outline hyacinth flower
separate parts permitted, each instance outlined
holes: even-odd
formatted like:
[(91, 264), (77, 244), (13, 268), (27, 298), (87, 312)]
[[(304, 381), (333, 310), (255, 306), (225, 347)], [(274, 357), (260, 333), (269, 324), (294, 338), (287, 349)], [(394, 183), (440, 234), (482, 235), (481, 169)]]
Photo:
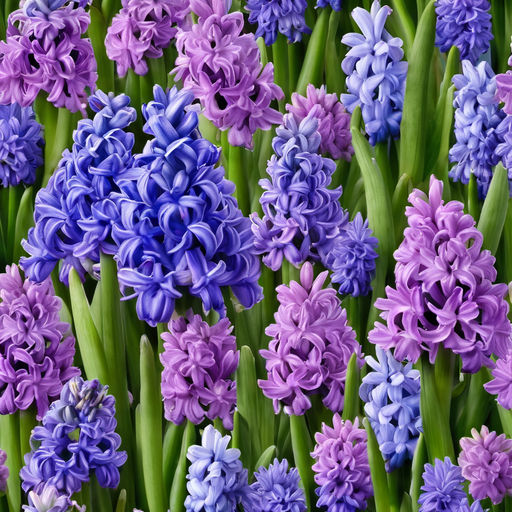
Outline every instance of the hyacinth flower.
[(35, 182), (37, 168), (43, 163), (42, 150), (44, 142), (42, 136), (42, 126), (36, 121), (34, 112), (31, 107), (22, 107), (16, 103), (9, 105), (0, 105), (0, 187), (16, 186), (20, 184), (31, 185)]
[(265, 191), (260, 199), (264, 215), (261, 220), (255, 213), (251, 215), (252, 227), (255, 237), (255, 248), (258, 253), (263, 255), (263, 263), (275, 271), (279, 269), (285, 259), (296, 266), (307, 260), (318, 261), (331, 250), (335, 239), (348, 221), (348, 215), (341, 207), (338, 200), (341, 195), (341, 188), (332, 190), (328, 188), (337, 165), (333, 161), (318, 154), (321, 138), (318, 129), (318, 120), (310, 115), (298, 124), (293, 114), (285, 114), (283, 125), (278, 128), (272, 144), (275, 153), (268, 162), (267, 169), (270, 179), (263, 179), (258, 182)]
[(235, 338), (231, 333), (233, 328), (227, 318), (222, 319), (212, 327), (198, 315), (193, 315), (189, 312), (187, 318), (181, 317), (169, 323), (169, 331), (161, 335), (164, 342), (164, 352), (159, 356), (163, 366), (161, 389), (164, 402), (165, 418), (177, 424), (181, 424), (185, 418), (198, 425), (207, 417), (211, 420), (218, 418), (222, 419), (224, 427), (229, 430), (233, 430), (233, 415), (236, 403), (236, 382), (230, 378), (237, 368), (239, 359)]
[(136, 74), (145, 75), (148, 71), (147, 59), (157, 59), (163, 56), (163, 50), (169, 46), (177, 31), (177, 27), (183, 26), (190, 11), (189, 1), (181, 0), (161, 0), (157, 3), (153, 0), (122, 0), (122, 10), (113, 18), (111, 25), (108, 29), (105, 44), (107, 56), (117, 63), (118, 76), (124, 77), (129, 69), (133, 69)]
[(347, 112), (335, 93), (328, 94), (324, 85), (317, 89), (314, 85), (308, 84), (306, 97), (294, 92), (291, 98), (291, 104), (286, 104), (286, 110), (293, 115), (298, 126), (307, 116), (314, 116), (318, 121), (318, 131), (321, 137), (319, 153), (326, 154), (333, 159), (342, 159), (350, 161), (354, 151), (351, 144), (350, 123), (350, 116)]
[(119, 268), (118, 276), (123, 287), (133, 289), (133, 296), (137, 296), (137, 311), (139, 318), (153, 325), (160, 322), (168, 322), (175, 307), (175, 301), (186, 293), (201, 299), (205, 312), (213, 309), (223, 316), (225, 312), (222, 290), (230, 287), (242, 305), (249, 308), (261, 299), (261, 289), (258, 283), (260, 271), (257, 257), (254, 252), (250, 221), (242, 215), (233, 196), (234, 185), (224, 178), (224, 169), (217, 165), (220, 155), (219, 149), (199, 134), (197, 112), (187, 109), (194, 97), (190, 91), (173, 89), (167, 92), (155, 85), (154, 92), (155, 99), (142, 108), (146, 123), (143, 130), (154, 138), (147, 143), (142, 154), (135, 157), (134, 168), (119, 182), (123, 193), (118, 198), (121, 210), (121, 222), (114, 226), (113, 234), (119, 248), (116, 256)]
[(463, 74), (455, 75), (453, 79), (456, 89), (454, 97), (455, 117), (455, 134), (456, 142), (449, 152), (450, 161), (456, 164), (450, 171), (449, 175), (453, 180), (468, 184), (472, 173), (476, 177), (479, 197), (484, 198), (487, 194), (493, 172), (493, 168), (500, 160), (497, 147), (500, 142), (499, 126), (504, 117), (504, 113), (499, 109), (496, 99), (496, 79), (490, 65), (486, 62), (480, 62), (476, 67), (468, 60), (464, 60), (462, 64)]
[(34, 491), (39, 496), (51, 494), (57, 498), (49, 486), (53, 486), (58, 495), (64, 494), (69, 497), (80, 490), (84, 482), (89, 482), (91, 477), (95, 477), (101, 487), (116, 488), (119, 483), (119, 468), (126, 462), (126, 452), (118, 451), (122, 439), (115, 431), (117, 423), (115, 417), (115, 398), (108, 394), (108, 387), (101, 385), (97, 380), (85, 381), (80, 377), (73, 377), (63, 388), (59, 400), (52, 403), (42, 422), (42, 426), (35, 426), (31, 436), (31, 446), (38, 446), (25, 456), (25, 464), (20, 473), (24, 492)]
[(23, 106), (31, 105), (40, 91), (48, 93), (47, 99), (57, 107), (63, 107), (73, 112), (86, 109), (86, 88), (93, 89), (97, 78), (95, 58), (90, 40), (83, 37), (89, 26), (90, 18), (84, 7), (73, 2), (45, 0), (26, 0), (21, 8), (9, 15), (6, 40), (0, 42), (0, 81), (5, 85), (0, 90), (0, 104), (18, 103)]
[(334, 11), (340, 11), (342, 7), (342, 0), (317, 0), (316, 7), (317, 8), (326, 8), (329, 4)]
[(316, 461), (312, 468), (315, 474), (314, 479), (318, 486), (316, 492), (319, 497), (317, 507), (325, 507), (328, 512), (364, 510), (367, 506), (367, 502), (373, 495), (373, 491), (368, 460), (367, 445), (367, 436), (365, 430), (360, 428), (358, 417), (352, 422), (348, 420), (343, 420), (336, 413), (333, 417), (333, 428), (322, 423), (322, 431), (315, 434), (316, 445), (311, 455)]
[(512, 348), (510, 348), (504, 357), (497, 359), (495, 366), (491, 371), (493, 379), (483, 385), (485, 389), (489, 394), (497, 395), (497, 401), (499, 405), (508, 410), (512, 409)]
[(73, 134), (74, 145), (71, 151), (65, 150), (61, 162), (46, 187), (39, 191), (36, 198), (34, 214), (35, 226), (29, 230), (27, 239), (21, 243), (30, 256), (21, 259), (21, 265), (31, 280), (39, 282), (47, 278), (58, 262), (62, 261), (60, 281), (67, 283), (70, 269), (74, 268), (83, 279), (93, 264), (99, 262), (100, 253), (115, 254), (117, 247), (112, 238), (112, 226), (119, 216), (118, 205), (114, 197), (115, 192), (120, 193), (116, 182), (133, 164), (132, 150), (134, 142), (134, 134), (124, 131), (136, 118), (136, 110), (129, 106), (130, 98), (123, 94), (116, 96), (98, 91), (88, 99), (95, 118), (80, 120)]
[(68, 496), (59, 492), (53, 485), (45, 485), (40, 493), (33, 490), (28, 493), (28, 505), (23, 505), (23, 510), (26, 512), (64, 512), (68, 511), (71, 505), (71, 502)]
[(267, 379), (257, 381), (264, 394), (273, 400), (274, 409), (277, 414), (282, 404), (287, 415), (303, 415), (311, 406), (310, 395), (319, 393), (325, 406), (334, 412), (342, 411), (344, 400), (344, 388), (348, 364), (352, 355), (356, 354), (359, 367), (363, 365), (360, 346), (355, 337), (355, 332), (347, 323), (347, 317), (334, 288), (322, 288), (327, 278), (327, 271), (322, 272), (315, 280), (312, 265), (307, 261), (302, 267), (300, 273), (300, 283), (292, 281), (289, 286), (281, 285), (277, 287), (279, 308), (275, 316), (275, 323), (266, 328), (265, 333), (272, 338), (268, 348), (259, 352), (266, 361)]
[(261, 0), (247, 0), (246, 8), (249, 12), (249, 22), (258, 25), (254, 37), (263, 37), (266, 45), (270, 46), (275, 43), (279, 32), (287, 38), (290, 43), (294, 43), (302, 40), (302, 35), (311, 33), (311, 29), (307, 25), (305, 19), (305, 13), (307, 6), (307, 0), (273, 0), (269, 1)]
[(262, 66), (260, 52), (253, 34), (242, 34), (243, 26), (243, 14), (239, 12), (228, 13), (230, 3), (223, 0), (191, 0), (190, 5), (191, 9), (198, 17), (198, 22), (189, 29), (179, 29), (176, 38), (177, 53), (176, 66), (172, 72), (200, 101), (206, 118), (222, 131), (228, 130), (228, 142), (233, 146), (243, 146), (252, 150), (253, 144), (253, 135), (257, 129), (267, 130), (281, 122), (282, 115), (270, 106), (271, 101), (283, 99), (283, 91), (274, 83), (272, 62)]
[(412, 459), (420, 433), (422, 429), (420, 411), (420, 376), (419, 371), (412, 368), (412, 362), (404, 366), (393, 358), (392, 353), (376, 347), (377, 360), (370, 356), (366, 356), (366, 362), (374, 370), (368, 372), (363, 379), (359, 392), (361, 398), (365, 404), (364, 409), (378, 442), (388, 473), (402, 466), (408, 459)]
[(378, 0), (373, 1), (370, 13), (359, 6), (352, 11), (352, 17), (363, 33), (348, 33), (343, 36), (342, 43), (350, 47), (342, 63), (342, 69), (346, 76), (346, 86), (349, 93), (341, 95), (341, 100), (349, 112), (353, 112), (356, 107), (360, 105), (367, 134), (371, 145), (386, 141), (391, 137), (395, 138), (399, 136), (405, 90), (405, 84), (408, 66), (407, 62), (403, 61), (402, 39), (391, 36), (384, 28), (386, 20), (393, 10), (387, 5), (381, 7)]
[(7, 487), (7, 482), (9, 475), (9, 470), (6, 464), (7, 456), (7, 455), (4, 450), (0, 450), (0, 492), (5, 492)]
[(436, 32), (436, 44), (442, 52), (448, 52), (453, 45), (459, 49), (461, 60), (469, 60), (473, 65), (477, 62), (480, 56), (488, 50), (493, 37), (490, 11), (491, 7), (489, 0), (436, 0), (435, 9), (437, 17)]

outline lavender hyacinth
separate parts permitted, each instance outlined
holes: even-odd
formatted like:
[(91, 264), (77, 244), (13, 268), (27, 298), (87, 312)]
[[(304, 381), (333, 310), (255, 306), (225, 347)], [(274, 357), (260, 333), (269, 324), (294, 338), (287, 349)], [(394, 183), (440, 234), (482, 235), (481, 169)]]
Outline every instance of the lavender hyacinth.
[(492, 370), (493, 379), (483, 385), (487, 392), (491, 394), (497, 395), (497, 401), (504, 409), (512, 409), (512, 349), (509, 348), (508, 352), (506, 353), (505, 357), (498, 359), (495, 366)]
[(221, 418), (226, 429), (231, 430), (233, 426), (233, 415), (236, 403), (236, 382), (230, 378), (238, 366), (239, 354), (236, 348), (236, 339), (230, 334), (233, 328), (227, 318), (221, 319), (217, 324), (210, 326), (198, 315), (189, 314), (186, 319), (182, 317), (169, 323), (169, 332), (161, 335), (164, 342), (164, 352), (160, 357), (163, 367), (161, 386), (166, 418), (179, 425), (186, 418), (196, 424), (200, 424), (206, 416), (210, 419)]
[(45, 485), (41, 492), (30, 491), (28, 494), (28, 505), (23, 505), (23, 510), (26, 512), (67, 512), (71, 504), (69, 497), (65, 494), (60, 493), (54, 485)]
[(272, 338), (268, 349), (261, 350), (260, 354), (266, 359), (267, 380), (259, 380), (258, 384), (268, 398), (273, 399), (274, 409), (277, 414), (282, 403), (286, 414), (301, 415), (312, 406), (308, 395), (320, 394), (326, 407), (335, 412), (342, 410), (344, 401), (344, 387), (348, 363), (353, 353), (357, 355), (359, 367), (363, 364), (360, 347), (355, 338), (355, 333), (347, 323), (347, 317), (334, 288), (323, 288), (328, 272), (322, 272), (315, 280), (312, 265), (307, 261), (301, 269), (300, 283), (292, 281), (289, 286), (281, 285), (277, 287), (279, 308), (275, 316), (275, 323), (266, 328), (265, 333)]
[(32, 107), (21, 107), (18, 103), (8, 105), (0, 105), (0, 187), (16, 186), (22, 183), (29, 185), (34, 183), (36, 175), (36, 169), (43, 163), (42, 150), (44, 142), (42, 136), (42, 127), (35, 119), (35, 115)]
[(342, 63), (343, 72), (347, 75), (346, 83), (348, 94), (342, 94), (340, 99), (350, 113), (360, 105), (366, 130), (372, 145), (385, 141), (390, 137), (395, 137), (399, 135), (405, 89), (405, 83), (408, 64), (403, 59), (402, 41), (400, 38), (394, 38), (384, 29), (386, 18), (393, 12), (387, 4), (381, 7), (378, 0), (374, 0), (370, 13), (359, 6), (352, 11), (352, 17), (363, 33), (348, 33), (343, 36), (342, 43), (350, 47)]
[(0, 492), (5, 492), (7, 487), (7, 482), (9, 475), (9, 470), (6, 464), (7, 456), (7, 455), (4, 450), (0, 450)]
[(382, 311), (381, 316), (386, 324), (376, 322), (375, 327), (369, 334), (369, 341), (386, 349), (395, 347), (394, 356), (401, 361), (405, 360), (416, 362), (423, 351), (428, 352), (430, 363), (434, 362), (440, 345), (462, 356), (462, 371), (476, 373), (483, 365), (492, 366), (491, 353), (504, 358), (508, 347), (511, 325), (507, 317), (509, 307), (504, 297), (508, 287), (504, 284), (492, 284), (496, 278), (495, 259), (488, 250), (482, 250), (483, 235), (476, 229), (472, 216), (463, 213), (463, 204), (453, 200), (445, 204), (442, 198), (443, 183), (431, 176), (428, 200), (423, 192), (415, 190), (408, 196), (412, 206), (406, 209), (409, 226), (404, 233), (404, 240), (394, 254), (397, 263), (395, 269), (395, 287), (386, 287), (386, 298), (379, 298), (374, 305)]

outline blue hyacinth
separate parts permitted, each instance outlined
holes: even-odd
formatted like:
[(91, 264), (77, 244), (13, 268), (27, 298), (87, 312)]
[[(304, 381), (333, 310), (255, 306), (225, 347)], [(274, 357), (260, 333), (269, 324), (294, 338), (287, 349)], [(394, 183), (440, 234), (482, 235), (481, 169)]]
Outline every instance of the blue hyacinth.
[(193, 445), (188, 448), (187, 458), (191, 461), (187, 478), (187, 485), (188, 495), (185, 501), (186, 512), (235, 512), (239, 503), (244, 503), (244, 510), (253, 510), (253, 501), (247, 479), (247, 470), (244, 469), (240, 460), (240, 450), (227, 447), (230, 440), (229, 436), (222, 436), (212, 425), (208, 425), (203, 432), (201, 446)]
[(38, 446), (35, 450), (25, 456), (25, 465), (21, 471), (22, 487), (25, 492), (33, 490), (37, 494), (43, 493), (46, 486), (54, 486), (58, 492), (70, 496), (81, 489), (82, 484), (89, 481), (91, 476), (95, 475), (101, 487), (116, 488), (119, 483), (119, 468), (126, 460), (126, 453), (118, 450), (122, 440), (115, 430), (116, 426), (115, 411), (115, 398), (107, 393), (107, 387), (100, 384), (97, 380), (85, 381), (80, 377), (73, 377), (63, 388), (59, 400), (52, 403), (42, 422), (42, 426), (34, 427), (31, 438), (31, 446)]
[(379, 1), (375, 0), (369, 12), (359, 6), (352, 11), (352, 16), (363, 34), (348, 33), (343, 36), (342, 43), (350, 47), (342, 63), (342, 69), (347, 76), (346, 83), (348, 94), (341, 94), (342, 102), (349, 112), (353, 112), (356, 107), (360, 105), (366, 130), (372, 145), (385, 141), (390, 137), (399, 136), (408, 64), (403, 60), (402, 40), (389, 34), (384, 28), (386, 20), (393, 10), (387, 5), (381, 7)]
[(0, 105), (0, 187), (16, 186), (22, 183), (28, 185), (34, 183), (37, 169), (43, 162), (43, 149), (42, 127), (35, 119), (35, 115), (32, 107), (22, 107), (16, 103), (9, 105)]
[(319, 8), (324, 8), (330, 5), (333, 10), (336, 11), (340, 11), (341, 9), (342, 0), (317, 0), (316, 7)]
[(490, 10), (491, 6), (488, 0), (436, 0), (435, 10), (437, 15), (436, 34), (436, 44), (442, 52), (448, 52), (453, 45), (459, 49), (461, 60), (469, 60), (474, 64), (478, 61), (479, 57), (489, 49), (490, 42), (493, 38)]
[(296, 468), (291, 468), (288, 472), (288, 461), (285, 459), (280, 462), (276, 458), (273, 463), (267, 468), (261, 467), (254, 475), (256, 481), (251, 486), (251, 490), (255, 504), (252, 512), (302, 512), (306, 511), (306, 506), (304, 492), (299, 486), (300, 477)]
[(159, 85), (154, 87), (155, 100), (142, 108), (146, 122), (143, 130), (154, 137), (146, 145), (142, 154), (136, 156), (134, 166), (119, 182), (123, 193), (117, 197), (121, 210), (121, 222), (113, 228), (114, 237), (119, 246), (117, 256), (120, 282), (124, 287), (133, 289), (133, 296), (137, 296), (137, 310), (139, 318), (153, 325), (160, 322), (168, 322), (174, 309), (175, 301), (184, 295), (192, 295), (201, 299), (205, 312), (213, 309), (223, 316), (225, 309), (222, 291), (229, 286), (244, 307), (251, 307), (263, 297), (258, 282), (260, 267), (253, 248), (253, 238), (249, 219), (243, 216), (233, 195), (235, 185), (224, 178), (224, 168), (217, 166), (221, 150), (199, 135), (197, 111), (186, 109), (193, 100), (193, 93), (175, 88), (166, 93)]
[(306, 0), (248, 0), (246, 6), (249, 13), (249, 22), (258, 25), (255, 35), (257, 37), (263, 37), (266, 45), (272, 45), (277, 39), (278, 32), (287, 37), (291, 44), (301, 40), (304, 33), (309, 34), (312, 30), (306, 25), (305, 16), (305, 12), (307, 5)]
[(63, 263), (60, 273), (60, 281), (67, 282), (70, 268), (74, 267), (82, 278), (94, 263), (98, 262), (100, 253), (115, 254), (117, 247), (112, 238), (112, 226), (120, 214), (112, 193), (120, 191), (116, 182), (133, 163), (132, 151), (135, 135), (124, 130), (136, 119), (136, 110), (129, 106), (130, 98), (123, 94), (116, 96), (98, 91), (89, 99), (90, 106), (96, 114), (93, 119), (80, 120), (73, 136), (74, 142), (72, 151), (65, 150), (58, 167), (45, 188), (40, 190), (36, 198), (34, 215), (35, 227), (29, 230), (28, 239), (22, 242), (24, 248), (31, 256), (21, 259), (22, 268), (31, 280), (41, 282), (49, 275), (60, 259)]
[(453, 82), (456, 87), (454, 102), (455, 112), (455, 126), (454, 130), (456, 141), (449, 154), (450, 161), (457, 163), (450, 171), (449, 175), (453, 180), (468, 184), (472, 172), (475, 176), (480, 198), (484, 198), (487, 193), (492, 176), (492, 169), (499, 161), (497, 146), (500, 141), (497, 129), (505, 115), (499, 108), (495, 98), (496, 86), (495, 76), (489, 64), (482, 62), (475, 66), (465, 59), (462, 64), (464, 73), (453, 76)]
[(386, 471), (391, 471), (402, 466), (407, 459), (412, 459), (419, 435), (422, 430), (420, 411), (420, 376), (419, 371), (412, 368), (412, 362), (404, 366), (395, 360), (391, 352), (376, 347), (377, 360), (370, 356), (366, 356), (366, 362), (373, 370), (364, 377), (359, 392), (361, 398), (365, 403), (364, 409), (375, 434), (386, 465)]

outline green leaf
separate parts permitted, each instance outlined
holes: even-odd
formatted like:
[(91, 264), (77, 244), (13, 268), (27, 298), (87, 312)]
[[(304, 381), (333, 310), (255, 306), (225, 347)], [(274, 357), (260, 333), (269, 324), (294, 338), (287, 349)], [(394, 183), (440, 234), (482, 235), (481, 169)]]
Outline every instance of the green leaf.
[(257, 461), (254, 467), (254, 472), (258, 471), (261, 466), (266, 468), (270, 465), (274, 458), (276, 454), (276, 446), (272, 445), (267, 448), (261, 455)]
[(353, 353), (349, 361), (347, 368), (344, 395), (344, 404), (342, 416), (343, 420), (349, 420), (353, 421), (357, 416), (359, 411), (359, 387), (360, 383), (358, 362), (356, 353)]
[(7, 498), (10, 512), (19, 512), (21, 509), (21, 490), (19, 472), (22, 466), (22, 461), (20, 455), (19, 417), (19, 413), (5, 415), (1, 415), (0, 420), (2, 443), (2, 448), (7, 454), (6, 464), (9, 470), (9, 476), (7, 482)]
[(427, 461), (427, 452), (423, 433), (420, 433), (412, 461), (411, 478), (410, 489), (411, 503), (413, 512), (418, 512), (418, 501), (420, 494), (420, 487), (422, 486), (423, 480), (424, 465)]
[(185, 426), (172, 423), (168, 423), (164, 438), (162, 452), (163, 450), (163, 478), (165, 494), (169, 496), (171, 488), (173, 477), (175, 473), (179, 458), (184, 431)]
[(182, 442), (179, 460), (173, 480), (170, 497), (170, 510), (174, 512), (182, 512), (185, 510), (184, 503), (186, 496), (187, 453), (189, 448), (195, 441), (195, 428), (194, 424), (187, 420), (185, 431)]
[(312, 450), (312, 441), (306, 423), (305, 416), (300, 416), (290, 415), (290, 429), (293, 453), (296, 467), (299, 473), (305, 494), (307, 509), (312, 511), (316, 500), (314, 492), (315, 486), (312, 468), (313, 460), (310, 454)]
[(121, 489), (118, 499), (116, 507), (115, 512), (125, 512), (126, 508), (127, 495), (126, 494), (126, 489)]
[(14, 261), (19, 261), (20, 258), (24, 253), (21, 242), (27, 235), (29, 228), (33, 226), (34, 222), (33, 217), (33, 187), (28, 187), (24, 192), (21, 198), (16, 219), (15, 229), (14, 252)]

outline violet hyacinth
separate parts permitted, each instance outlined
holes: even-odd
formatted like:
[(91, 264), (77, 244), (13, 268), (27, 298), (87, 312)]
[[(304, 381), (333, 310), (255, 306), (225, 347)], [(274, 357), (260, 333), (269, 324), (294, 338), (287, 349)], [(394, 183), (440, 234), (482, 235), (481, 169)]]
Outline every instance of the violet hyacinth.
[(453, 45), (459, 49), (461, 60), (468, 60), (475, 64), (480, 56), (489, 49), (490, 42), (493, 38), (490, 11), (491, 6), (488, 0), (436, 0), (435, 8), (437, 17), (436, 32), (436, 44), (442, 52), (448, 52)]
[(152, 0), (123, 0), (120, 12), (113, 18), (111, 26), (108, 28), (105, 40), (106, 51), (109, 58), (117, 63), (117, 72), (120, 77), (124, 77), (129, 69), (133, 69), (136, 74), (145, 75), (148, 71), (147, 59), (154, 59), (162, 57), (164, 49), (168, 47), (175, 36), (178, 27), (183, 25), (190, 10), (189, 2), (185, 0), (160, 0), (156, 2)]
[(493, 379), (483, 385), (485, 389), (489, 394), (497, 395), (497, 401), (504, 409), (512, 409), (512, 349), (510, 347), (505, 356), (497, 360), (494, 367), (491, 372)]
[(269, 63), (262, 67), (260, 52), (253, 34), (242, 34), (243, 26), (243, 14), (239, 12), (228, 13), (230, 2), (223, 0), (191, 0), (190, 4), (192, 11), (198, 15), (198, 23), (193, 25), (190, 30), (180, 29), (176, 37), (176, 46), (179, 52), (174, 70), (176, 80), (182, 80), (184, 85), (199, 99), (204, 110), (204, 115), (222, 131), (228, 130), (228, 140), (231, 145), (253, 148), (252, 136), (257, 129), (268, 130), (274, 124), (281, 122), (282, 116), (278, 111), (270, 107), (270, 102), (283, 98), (283, 91), (273, 82), (273, 64)]
[(372, 145), (385, 141), (390, 137), (399, 136), (405, 90), (405, 84), (408, 66), (407, 62), (403, 61), (402, 39), (391, 36), (384, 28), (386, 20), (393, 10), (387, 5), (381, 6), (378, 0), (373, 1), (370, 13), (359, 6), (352, 11), (352, 16), (363, 34), (348, 33), (343, 36), (342, 43), (350, 47), (342, 63), (342, 70), (347, 76), (346, 83), (348, 94), (341, 94), (341, 101), (350, 113), (360, 105), (367, 134)]
[(53, 403), (43, 419), (42, 426), (35, 427), (31, 436), (31, 445), (38, 447), (25, 456), (25, 464), (20, 473), (24, 492), (32, 490), (39, 494), (49, 485), (54, 486), (59, 494), (65, 494), (69, 497), (80, 490), (83, 483), (89, 481), (91, 476), (95, 476), (101, 487), (116, 488), (119, 483), (119, 469), (127, 459), (126, 452), (118, 450), (121, 443), (120, 436), (116, 433), (115, 398), (107, 393), (109, 387), (100, 384), (97, 380), (85, 381), (80, 377), (74, 377), (62, 389), (60, 399)]
[(323, 154), (326, 153), (333, 159), (343, 159), (349, 161), (354, 152), (351, 144), (350, 123), (350, 116), (347, 112), (335, 93), (328, 94), (324, 85), (317, 89), (311, 83), (307, 87), (307, 94), (305, 98), (294, 91), (291, 98), (292, 103), (286, 105), (287, 111), (293, 114), (297, 124), (300, 125), (301, 121), (309, 116), (315, 117), (318, 121), (318, 131), (321, 137), (319, 152)]
[(0, 274), (0, 414), (12, 414), (18, 410), (25, 410), (34, 404), (39, 420), (44, 416), (53, 398), (58, 397), (65, 383), (80, 371), (72, 366), (75, 353), (75, 341), (68, 324), (60, 321), (61, 299), (56, 296), (50, 278), (38, 284), (22, 278), (16, 264), (6, 268), (6, 273)]
[(316, 446), (311, 455), (316, 461), (312, 468), (315, 473), (314, 478), (319, 487), (315, 490), (319, 497), (317, 507), (326, 507), (327, 512), (337, 512), (342, 511), (353, 512), (366, 509), (368, 499), (373, 496), (373, 491), (368, 460), (366, 431), (359, 427), (359, 421), (357, 417), (353, 423), (349, 420), (344, 421), (337, 413), (333, 417), (333, 428), (322, 423), (322, 431), (315, 434)]
[(16, 102), (23, 106), (31, 105), (40, 91), (47, 92), (49, 101), (57, 107), (62, 107), (74, 112), (85, 109), (86, 88), (93, 89), (97, 78), (95, 58), (90, 40), (82, 37), (86, 32), (90, 22), (89, 14), (80, 6), (75, 6), (73, 2), (54, 2), (48, 0), (26, 2), (23, 9), (19, 9), (9, 15), (6, 41), (0, 41), (0, 81), (5, 85), (0, 90), (0, 104), (10, 104)]
[(277, 414), (282, 403), (285, 414), (302, 415), (311, 407), (310, 394), (321, 394), (324, 405), (334, 412), (342, 411), (344, 400), (344, 389), (347, 367), (352, 354), (356, 354), (359, 367), (363, 364), (360, 347), (355, 338), (355, 333), (347, 323), (347, 317), (334, 288), (323, 288), (328, 272), (322, 272), (315, 280), (312, 265), (307, 261), (301, 268), (300, 283), (292, 281), (289, 286), (281, 285), (276, 288), (280, 305), (275, 315), (275, 323), (266, 328), (265, 333), (272, 338), (268, 349), (261, 350), (260, 354), (266, 360), (267, 380), (257, 380), (265, 396), (273, 400), (274, 409)]
[(324, 8), (330, 5), (333, 10), (336, 11), (340, 11), (342, 6), (342, 0), (317, 0), (316, 7), (317, 8)]
[(230, 378), (238, 366), (239, 356), (236, 346), (236, 339), (231, 333), (233, 328), (227, 318), (222, 319), (212, 327), (199, 316), (189, 313), (187, 318), (181, 317), (169, 323), (169, 331), (162, 334), (164, 350), (160, 357), (163, 367), (161, 386), (164, 403), (165, 417), (177, 424), (182, 423), (185, 418), (196, 424), (200, 424), (206, 416), (211, 420), (218, 418), (222, 419), (224, 427), (230, 431), (233, 427), (233, 415), (236, 403), (236, 382)]
[(496, 432), (491, 432), (484, 424), (479, 433), (474, 427), (471, 432), (472, 436), (460, 439), (461, 452), (457, 461), (462, 469), (462, 476), (469, 481), (469, 491), (474, 498), (479, 500), (489, 497), (494, 505), (501, 503), (506, 495), (512, 495), (512, 440), (507, 438), (504, 433), (497, 436)]
[(416, 189), (408, 197), (412, 206), (406, 208), (409, 226), (404, 233), (404, 240), (394, 254), (397, 263), (395, 269), (395, 287), (386, 287), (386, 298), (379, 298), (374, 305), (382, 311), (381, 316), (385, 323), (376, 322), (375, 327), (369, 334), (369, 341), (386, 349), (395, 348), (394, 355), (400, 361), (406, 360), (416, 362), (422, 352), (428, 352), (431, 364), (435, 360), (439, 347), (443, 346), (462, 357), (462, 371), (475, 373), (483, 366), (492, 366), (491, 354), (504, 358), (508, 347), (511, 325), (507, 317), (509, 307), (504, 298), (508, 287), (504, 284), (493, 284), (496, 278), (495, 259), (488, 250), (482, 250), (483, 235), (476, 229), (474, 219), (463, 212), (463, 204), (455, 200), (445, 204), (442, 198), (443, 183), (432, 176), (430, 182), (429, 196)]
[(2, 450), (0, 450), (0, 492), (5, 492), (7, 487), (7, 482), (9, 475), (9, 469), (6, 464), (7, 456), (6, 452)]

